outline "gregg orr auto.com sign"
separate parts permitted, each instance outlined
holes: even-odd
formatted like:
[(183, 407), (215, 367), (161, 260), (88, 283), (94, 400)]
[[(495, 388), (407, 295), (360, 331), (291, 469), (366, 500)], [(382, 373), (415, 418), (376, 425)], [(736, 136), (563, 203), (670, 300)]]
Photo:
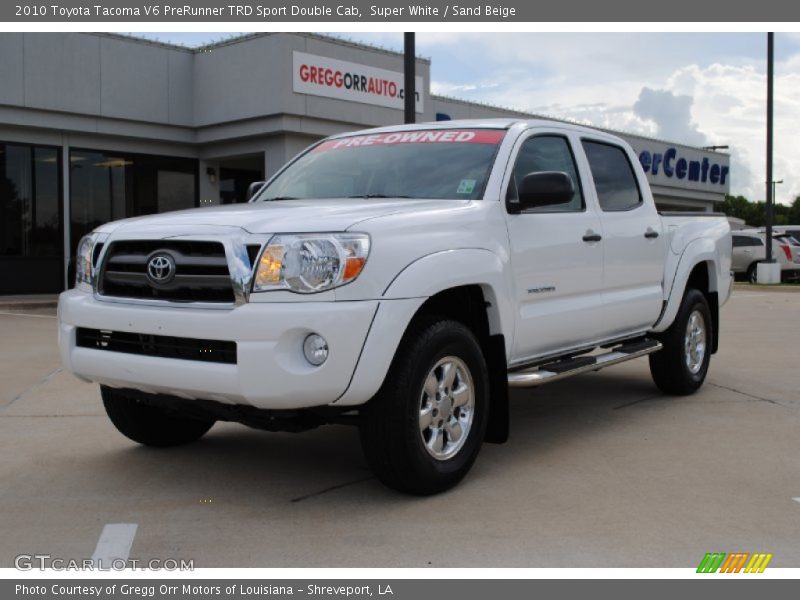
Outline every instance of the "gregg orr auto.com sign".
[[(326, 97), (393, 108), (402, 110), (404, 106), (404, 77), (402, 73), (295, 51), (293, 55), (293, 92)], [(416, 112), (423, 113), (423, 79), (416, 76)]]

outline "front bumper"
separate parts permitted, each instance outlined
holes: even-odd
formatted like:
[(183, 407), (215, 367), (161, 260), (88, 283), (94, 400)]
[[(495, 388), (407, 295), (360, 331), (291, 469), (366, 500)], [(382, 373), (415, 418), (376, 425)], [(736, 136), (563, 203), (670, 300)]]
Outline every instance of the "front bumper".
[[(61, 293), (59, 300), (59, 343), (61, 358), (66, 369), (83, 379), (114, 387), (139, 389), (144, 392), (166, 394), (188, 399), (208, 399), (230, 404), (244, 404), (266, 409), (292, 409), (332, 404), (347, 391), (379, 305), (379, 301), (336, 302), (318, 301), (249, 303), (226, 310), (212, 310), (183, 307), (146, 306), (99, 300), (89, 293), (77, 290)], [(236, 365), (131, 354), (78, 346), (75, 340), (77, 327), (161, 336), (231, 341), (237, 345)], [(303, 339), (314, 331), (328, 340), (330, 355), (323, 365), (315, 367), (307, 362), (302, 351)]]

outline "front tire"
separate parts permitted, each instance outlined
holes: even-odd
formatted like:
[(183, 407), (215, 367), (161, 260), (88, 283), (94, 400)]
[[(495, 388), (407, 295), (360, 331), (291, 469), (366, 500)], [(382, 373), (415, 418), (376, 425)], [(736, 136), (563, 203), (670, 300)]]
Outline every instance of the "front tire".
[(447, 319), (423, 317), (412, 325), (400, 346), (383, 385), (378, 393), (361, 411), (360, 434), (363, 451), (371, 469), (384, 484), (399, 491), (419, 495), (428, 495), (444, 491), (456, 485), (469, 471), (479, 452), (487, 426), (489, 391), (487, 366), (478, 341), (472, 332), (462, 323)]
[(658, 388), (665, 393), (675, 395), (691, 395), (702, 386), (708, 372), (713, 335), (711, 314), (706, 296), (696, 289), (687, 289), (673, 324), (659, 336), (663, 349), (649, 356), (651, 375)]
[(127, 396), (123, 391), (101, 385), (101, 394), (104, 406), (111, 421), (120, 432), (131, 440), (147, 446), (166, 447), (186, 444), (201, 438), (216, 422), (212, 419), (191, 418), (143, 403), (134, 397)]

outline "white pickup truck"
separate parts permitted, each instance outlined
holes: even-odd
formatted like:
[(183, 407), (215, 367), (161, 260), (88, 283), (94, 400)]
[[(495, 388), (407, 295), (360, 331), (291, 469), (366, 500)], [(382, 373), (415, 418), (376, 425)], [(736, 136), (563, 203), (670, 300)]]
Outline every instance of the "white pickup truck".
[(169, 446), (198, 440), (219, 419), (272, 431), (301, 431), (326, 423), (356, 423), (368, 464), (383, 483), (406, 492), (430, 495), (455, 485), (469, 471), (483, 442), (503, 442), (509, 436), (508, 388), (534, 386), (647, 355), (655, 385), (668, 394), (691, 394), (702, 385), (719, 340), (719, 309), (731, 294), (731, 239), (727, 219), (716, 214), (659, 214), (636, 156), (627, 143), (603, 131), (548, 121), (488, 120), (398, 126), (338, 135), (316, 143), (285, 166), (247, 204), (197, 209), (118, 221), (101, 226), (78, 244), (76, 287), (60, 295), (59, 342), (64, 367), (82, 379), (100, 384), (107, 415), (124, 435), (144, 445)]

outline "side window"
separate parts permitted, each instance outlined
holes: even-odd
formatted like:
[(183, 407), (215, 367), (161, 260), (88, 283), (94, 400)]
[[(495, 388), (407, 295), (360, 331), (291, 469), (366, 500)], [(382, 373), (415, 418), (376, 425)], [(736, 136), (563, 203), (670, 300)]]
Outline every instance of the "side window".
[(746, 235), (732, 235), (732, 247), (759, 247), (765, 245), (763, 240), (757, 237), (750, 236)]
[(575, 190), (572, 198), (566, 203), (529, 210), (525, 212), (578, 212), (584, 209), (583, 197), (575, 163), (568, 141), (564, 137), (552, 135), (543, 135), (529, 138), (522, 144), (517, 157), (507, 195), (508, 199), (516, 199), (517, 186), (527, 174), (536, 172), (551, 171), (565, 172), (573, 179)]
[(634, 171), (626, 154), (622, 148), (604, 143), (584, 140), (583, 144), (595, 184), (600, 206), (603, 211), (621, 211), (633, 209), (642, 204), (643, 200), (636, 179)]

